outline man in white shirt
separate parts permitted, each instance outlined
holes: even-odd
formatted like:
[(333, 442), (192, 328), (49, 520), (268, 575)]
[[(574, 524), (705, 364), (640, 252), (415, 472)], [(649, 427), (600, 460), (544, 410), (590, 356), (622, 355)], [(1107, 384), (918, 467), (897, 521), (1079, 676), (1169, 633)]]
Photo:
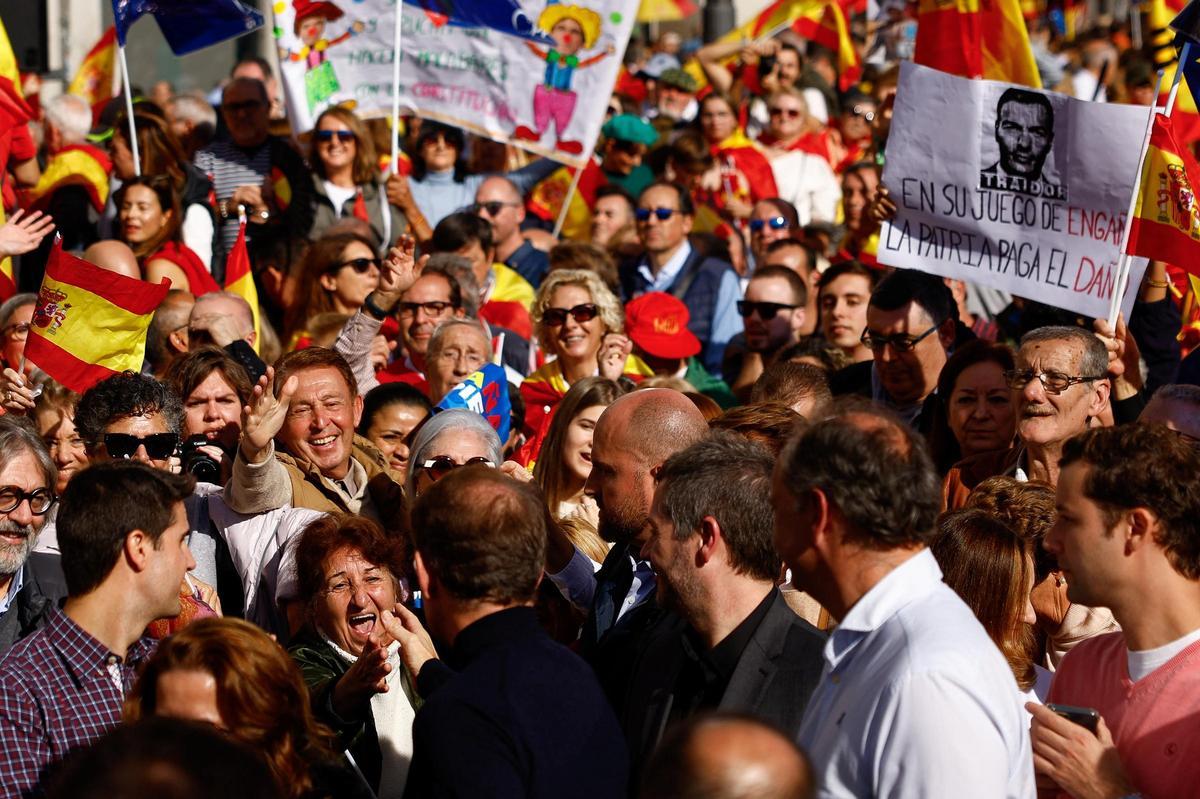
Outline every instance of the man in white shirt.
[(834, 415), (802, 428), (785, 448), (774, 474), (775, 544), (792, 573), (793, 585), (814, 597), (839, 623), (826, 645), (823, 678), (810, 700), (797, 739), (809, 754), (820, 782), (819, 797), (1034, 797), (1035, 791), (1028, 730), (1011, 669), (967, 606), (941, 580), (941, 572), (926, 545), (933, 535), (941, 500), (939, 482), (926, 447), (906, 425), (883, 409), (860, 401), (840, 406)]

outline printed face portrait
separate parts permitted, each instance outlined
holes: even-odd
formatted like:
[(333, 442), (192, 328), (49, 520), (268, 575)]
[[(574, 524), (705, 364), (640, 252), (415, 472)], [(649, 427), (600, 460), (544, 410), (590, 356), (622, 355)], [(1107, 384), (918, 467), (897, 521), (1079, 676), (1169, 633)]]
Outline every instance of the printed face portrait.
[(1000, 149), (1000, 166), (1006, 173), (1034, 179), (1039, 179), (1053, 140), (1053, 114), (1048, 103), (1025, 102), (1020, 99), (1010, 99), (1001, 103), (998, 109), (995, 127), (996, 139)]

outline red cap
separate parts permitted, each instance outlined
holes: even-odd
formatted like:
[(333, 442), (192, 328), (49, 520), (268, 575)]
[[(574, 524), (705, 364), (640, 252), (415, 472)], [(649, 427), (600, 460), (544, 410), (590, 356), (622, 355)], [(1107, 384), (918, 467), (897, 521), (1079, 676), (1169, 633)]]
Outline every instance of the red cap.
[(627, 335), (637, 347), (651, 356), (661, 358), (688, 358), (699, 353), (702, 347), (701, 342), (687, 327), (690, 316), (685, 304), (673, 296), (663, 292), (651, 292), (633, 299), (625, 306), (625, 316)]

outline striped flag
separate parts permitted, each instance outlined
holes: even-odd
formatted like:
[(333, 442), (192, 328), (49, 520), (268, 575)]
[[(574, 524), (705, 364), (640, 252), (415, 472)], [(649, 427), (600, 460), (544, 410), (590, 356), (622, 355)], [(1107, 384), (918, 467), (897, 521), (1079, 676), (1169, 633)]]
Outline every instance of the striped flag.
[(1135, 206), (1126, 253), (1169, 262), (1193, 273), (1200, 271), (1200, 210), (1192, 180), (1200, 175), (1200, 167), (1186, 147), (1179, 144), (1173, 134), (1171, 118), (1161, 114), (1156, 114), (1149, 146), (1142, 169), (1140, 194)]
[(700, 9), (690, 0), (641, 0), (637, 15), (637, 22), (646, 23), (664, 21), (676, 21), (685, 19), (696, 13)]
[(1033, 56), (1026, 26), (1018, 0), (919, 0), (917, 8), (918, 27), (913, 60), (919, 64), (964, 77), (989, 79), (1041, 88), (1041, 80)]
[(108, 271), (62, 251), (61, 240), (56, 240), (49, 257), (25, 351), (26, 358), (68, 389), (81, 393), (102, 380), (125, 371), (140, 372), (144, 359), (146, 333), (154, 312), (171, 287), (168, 280), (156, 285)]
[(227, 258), (225, 273), (225, 290), (238, 295), (247, 301), (252, 311), (255, 335), (254, 348), (258, 353), (261, 339), (260, 312), (257, 290), (252, 271), (245, 238), (246, 221), (242, 218), (236, 241)]
[(823, 47), (837, 56), (838, 88), (843, 92), (848, 90), (858, 82), (862, 73), (862, 64), (850, 34), (845, 11), (840, 3), (833, 0), (825, 0), (802, 14), (791, 26), (796, 33), (808, 40)]
[(67, 92), (85, 99), (91, 107), (94, 121), (98, 121), (101, 112), (106, 104), (120, 93), (120, 79), (117, 67), (117, 43), (115, 26), (110, 26), (84, 58), (71, 82)]

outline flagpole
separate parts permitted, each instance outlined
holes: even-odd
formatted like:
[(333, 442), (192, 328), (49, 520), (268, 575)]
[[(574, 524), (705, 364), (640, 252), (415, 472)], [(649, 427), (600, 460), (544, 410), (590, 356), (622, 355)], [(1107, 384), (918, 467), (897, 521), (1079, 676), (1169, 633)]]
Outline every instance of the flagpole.
[(1110, 327), (1115, 331), (1122, 299), (1126, 289), (1132, 258), (1126, 253), (1136, 206), (1141, 190), (1143, 168), (1156, 115), (1158, 111), (1157, 103), (1163, 79), (1163, 70), (1158, 70), (1155, 89), (1137, 161), (1137, 169), (1133, 188), (1122, 235), (1116, 278), (1113, 285), (1113, 292), (1110, 304), (1108, 319)]
[(1184, 72), (1184, 65), (1188, 59), (1191, 46), (1191, 42), (1185, 40), (1183, 48), (1179, 56), (1168, 99), (1164, 113), (1167, 117), (1171, 116), (1179, 88)]
[(141, 176), (141, 167), (138, 142), (134, 117), (134, 112), (131, 89), (131, 80), (125, 51), (125, 47), (122, 43), (119, 47), (119, 57), (124, 84), (127, 116), (130, 130), (130, 143), (136, 176)]
[(395, 5), (396, 9), (393, 36), (393, 51), (394, 55), (392, 75), (392, 100), (391, 129), (391, 157), (390, 166), (393, 174), (398, 174), (399, 158), (399, 121), (400, 101), (399, 94), (403, 4), (402, 0), (396, 0)]

